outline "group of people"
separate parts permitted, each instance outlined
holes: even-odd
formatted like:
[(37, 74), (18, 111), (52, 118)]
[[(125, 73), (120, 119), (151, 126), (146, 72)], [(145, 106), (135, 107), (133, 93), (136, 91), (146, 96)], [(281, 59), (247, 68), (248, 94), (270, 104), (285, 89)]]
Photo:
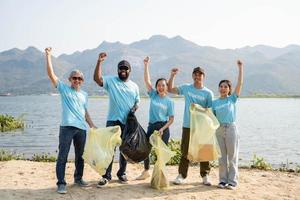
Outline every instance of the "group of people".
[[(204, 86), (205, 72), (203, 68), (199, 67), (194, 68), (192, 74), (193, 83), (174, 86), (174, 80), (179, 70), (176, 68), (171, 69), (171, 74), (168, 80), (164, 78), (159, 78), (153, 87), (151, 81), (149, 70), (150, 59), (147, 56), (144, 60), (144, 79), (146, 88), (150, 99), (149, 122), (147, 132), (147, 138), (156, 130), (159, 132), (164, 143), (168, 144), (170, 136), (169, 126), (174, 122), (174, 102), (168, 95), (168, 93), (183, 95), (185, 100), (185, 105), (182, 130), (181, 147), (182, 156), (181, 157), (178, 171), (178, 175), (173, 184), (183, 184), (188, 172), (189, 162), (187, 158), (190, 135), (190, 106), (194, 104), (198, 104), (205, 108), (211, 108), (219, 122), (220, 126), (216, 132), (217, 139), (221, 150), (221, 156), (219, 160), (219, 182), (218, 187), (232, 189), (236, 188), (238, 181), (238, 151), (239, 137), (235, 123), (236, 119), (236, 103), (240, 93), (243, 80), (243, 63), (238, 60), (237, 63), (239, 71), (237, 85), (233, 92), (230, 80), (224, 80), (220, 81), (219, 86), (220, 97), (215, 99), (212, 91)], [(83, 187), (90, 185), (82, 179), (84, 167), (84, 161), (82, 157), (84, 149), (86, 137), (87, 125), (91, 128), (96, 128), (88, 112), (88, 95), (80, 88), (84, 81), (84, 76), (82, 72), (78, 70), (71, 71), (69, 78), (70, 86), (58, 79), (53, 70), (51, 59), (52, 48), (45, 48), (48, 75), (52, 83), (58, 90), (61, 95), (62, 109), (62, 119), (59, 134), (59, 150), (56, 167), (57, 185), (57, 192), (63, 194), (67, 193), (65, 177), (65, 169), (68, 155), (72, 140), (75, 148), (75, 162), (74, 183)], [(94, 80), (99, 86), (104, 88), (107, 92), (109, 97), (109, 106), (106, 127), (118, 125), (121, 127), (121, 136), (125, 126), (127, 114), (132, 110), (137, 110), (140, 99), (138, 85), (129, 79), (132, 68), (129, 62), (125, 60), (119, 61), (117, 69), (117, 76), (102, 75), (102, 65), (108, 55), (100, 52), (94, 72)], [(119, 169), (117, 173), (117, 177), (121, 183), (127, 183), (126, 169), (127, 161), (120, 152), (119, 161)], [(211, 186), (208, 176), (210, 171), (210, 166), (209, 162), (200, 162), (200, 174), (204, 185)], [(105, 173), (97, 184), (97, 187), (102, 187), (110, 182), (112, 169), (113, 159)], [(144, 171), (135, 179), (142, 180), (150, 177), (149, 170), (150, 167), (149, 158), (144, 161)]]

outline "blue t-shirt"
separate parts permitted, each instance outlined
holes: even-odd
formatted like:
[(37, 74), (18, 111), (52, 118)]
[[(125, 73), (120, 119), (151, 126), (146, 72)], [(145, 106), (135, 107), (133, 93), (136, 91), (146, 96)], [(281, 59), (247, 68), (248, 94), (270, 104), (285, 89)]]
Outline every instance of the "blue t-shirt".
[(149, 120), (150, 123), (161, 122), (166, 122), (170, 116), (174, 116), (174, 104), (173, 100), (169, 97), (168, 96), (160, 97), (156, 90), (152, 89), (152, 90), (148, 92), (148, 94), (150, 98)]
[(137, 85), (137, 84), (130, 80), (129, 80), (125, 82), (121, 80), (118, 76), (103, 76), (103, 85), (104, 89), (108, 92), (109, 98), (109, 109), (107, 119), (107, 121), (115, 121), (119, 120), (122, 124), (126, 123), (127, 116), (130, 111), (133, 107), (134, 105), (140, 101), (139, 93), (139, 89)]
[(200, 105), (205, 108), (209, 108), (212, 106), (213, 92), (207, 88), (205, 87), (198, 89), (194, 87), (194, 84), (185, 84), (178, 87), (177, 87), (179, 94), (179, 95), (183, 95), (185, 99), (185, 105), (183, 123), (183, 127), (188, 128), (190, 128), (190, 110), (189, 110), (191, 103), (199, 104)]
[(238, 97), (235, 92), (233, 94), (225, 98), (219, 98), (213, 101), (212, 108), (213, 111), (220, 124), (223, 124), (232, 123), (236, 121), (236, 104)]
[(75, 89), (59, 80), (58, 79), (57, 88), (58, 90), (61, 95), (62, 115), (61, 127), (62, 126), (72, 126), (83, 130), (87, 130), (85, 115), (87, 109), (88, 101), (88, 97), (87, 93), (82, 90), (78, 91), (75, 90)]

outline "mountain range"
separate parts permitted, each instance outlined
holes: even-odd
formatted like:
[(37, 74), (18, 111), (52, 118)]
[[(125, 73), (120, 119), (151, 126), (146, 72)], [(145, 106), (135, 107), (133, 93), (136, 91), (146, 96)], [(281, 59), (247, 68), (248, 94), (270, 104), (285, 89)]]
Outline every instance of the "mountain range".
[[(168, 78), (172, 67), (179, 67), (179, 72), (174, 84), (191, 83), (192, 81), (191, 74), (194, 67), (200, 66), (204, 68), (206, 73), (205, 81), (205, 85), (217, 94), (218, 84), (221, 79), (230, 79), (235, 84), (237, 77), (237, 72), (236, 60), (241, 59), (244, 63), (244, 83), (242, 95), (270, 94), (281, 95), (300, 95), (300, 46), (296, 45), (290, 45), (283, 48), (277, 48), (264, 45), (250, 46), (234, 49), (220, 49), (208, 46), (201, 46), (197, 44), (178, 36), (171, 38), (161, 35), (155, 35), (147, 39), (127, 44), (116, 42), (112, 43), (104, 41), (98, 47), (71, 54), (63, 54), (57, 57), (53, 57), (53, 64), (55, 73), (62, 79), (66, 81), (71, 70), (75, 68), (82, 70), (85, 75), (85, 81), (83, 87), (90, 95), (104, 94), (103, 89), (96, 85), (93, 80), (93, 73), (99, 52), (106, 52), (108, 56), (103, 66), (103, 75), (117, 75), (117, 65), (120, 60), (125, 59), (131, 63), (132, 67), (131, 79), (139, 84), (141, 94), (145, 94), (145, 89), (143, 81), (143, 58), (150, 55), (150, 72), (153, 84), (157, 78), (162, 77)], [(14, 48), (6, 51), (0, 52), (0, 93), (25, 94), (43, 94), (57, 91), (51, 85), (46, 73), (45, 60), (45, 56), (43, 52), (34, 47), (29, 47), (24, 50)]]

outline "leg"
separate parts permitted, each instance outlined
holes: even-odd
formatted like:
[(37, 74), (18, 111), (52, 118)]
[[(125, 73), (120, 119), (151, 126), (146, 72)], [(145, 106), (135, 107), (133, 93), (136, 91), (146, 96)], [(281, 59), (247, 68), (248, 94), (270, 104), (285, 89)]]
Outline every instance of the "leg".
[(81, 180), (83, 175), (84, 165), (84, 160), (82, 157), (84, 150), (86, 138), (86, 131), (84, 130), (78, 129), (77, 128), (76, 133), (73, 138), (73, 142), (75, 151), (75, 165), (74, 180)]
[(210, 171), (210, 166), (209, 162), (200, 162), (200, 173), (201, 177), (204, 177), (208, 175)]
[(219, 127), (216, 131), (216, 135), (220, 149), (221, 153), (221, 158), (219, 158), (219, 182), (228, 183), (228, 172), (227, 159), (227, 152), (225, 140), (225, 128), (223, 127)]
[(72, 127), (66, 127), (62, 126), (60, 127), (59, 138), (59, 151), (57, 160), (56, 165), (56, 174), (58, 181), (57, 180), (57, 185), (66, 185), (65, 179), (65, 169), (67, 161), (69, 151), (73, 136), (73, 131)]
[(188, 151), (189, 145), (190, 133), (190, 129), (188, 128), (183, 128), (182, 135), (181, 146), (181, 150), (182, 154), (179, 166), (179, 171), (178, 169), (179, 174), (181, 174), (184, 179), (185, 177), (186, 179), (188, 170), (189, 164), (189, 160), (187, 158)]
[(235, 125), (230, 125), (228, 128), (228, 130), (226, 136), (226, 143), (228, 155), (229, 169), (228, 179), (228, 183), (234, 186), (236, 186), (238, 183), (238, 156), (239, 142), (237, 129)]
[[(114, 162), (114, 156), (111, 162), (106, 171), (106, 173), (101, 177), (105, 178), (110, 181), (112, 178), (111, 174), (112, 170), (113, 160)], [(106, 127), (114, 126), (118, 125), (117, 122), (118, 121), (107, 121), (106, 123)]]

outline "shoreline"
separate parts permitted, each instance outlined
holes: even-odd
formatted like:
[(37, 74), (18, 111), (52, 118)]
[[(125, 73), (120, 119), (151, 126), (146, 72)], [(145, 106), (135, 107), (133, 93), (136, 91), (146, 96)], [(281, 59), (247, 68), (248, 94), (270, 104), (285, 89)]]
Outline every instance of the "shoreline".
[[(201, 179), (199, 175), (199, 167), (194, 166), (189, 168), (189, 174), (184, 185), (173, 185), (171, 182), (168, 190), (158, 190), (150, 188), (150, 178), (143, 181), (137, 181), (133, 179), (141, 173), (144, 167), (140, 164), (128, 164), (127, 175), (129, 180), (129, 184), (121, 184), (117, 182), (116, 173), (118, 169), (118, 165), (114, 162), (113, 169), (113, 179), (106, 187), (100, 188), (95, 188), (100, 176), (89, 166), (85, 164), (84, 179), (92, 185), (86, 188), (82, 188), (73, 185), (73, 181), (74, 163), (68, 163), (66, 169), (66, 180), (68, 184), (68, 193), (65, 195), (56, 194), (56, 188), (55, 163), (49, 163), (26, 161), (19, 161), (13, 160), (9, 161), (0, 162), (0, 171), (1, 175), (0, 190), (0, 199), (14, 199), (18, 200), (23, 199), (120, 199), (124, 200), (129, 199), (192, 199), (223, 199), (221, 200), (242, 199), (300, 199), (300, 173), (294, 173), (271, 171), (267, 171), (252, 169), (240, 169), (239, 184), (236, 190), (218, 189), (216, 185), (218, 184), (218, 168), (213, 168), (210, 173), (210, 178), (213, 186), (208, 187), (201, 184)], [(177, 175), (177, 166), (167, 166), (168, 180), (173, 181)], [(152, 172), (153, 166), (151, 166), (150, 173)]]

